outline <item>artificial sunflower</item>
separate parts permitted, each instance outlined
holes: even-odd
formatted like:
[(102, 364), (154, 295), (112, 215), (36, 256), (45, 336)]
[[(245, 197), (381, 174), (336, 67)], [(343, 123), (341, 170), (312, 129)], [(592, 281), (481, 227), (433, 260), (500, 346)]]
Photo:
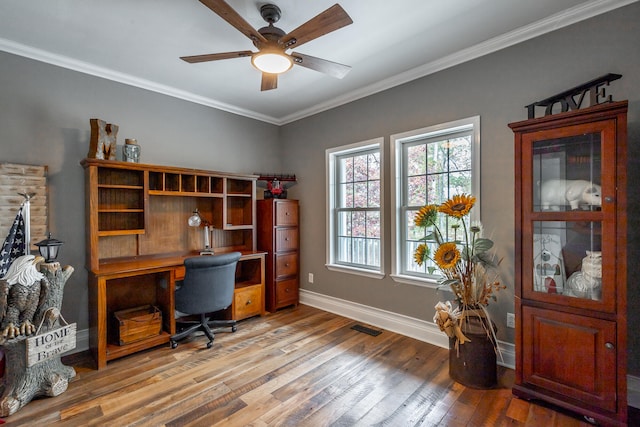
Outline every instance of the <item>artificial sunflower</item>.
[(445, 270), (450, 270), (456, 267), (457, 264), (460, 259), (460, 252), (454, 242), (446, 242), (439, 246), (434, 255), (434, 260), (440, 269)]
[(417, 265), (420, 266), (424, 263), (429, 254), (428, 247), (424, 243), (419, 245), (416, 249), (414, 253), (414, 259)]
[[(468, 322), (467, 317), (477, 317), (495, 346), (497, 341), (490, 317), (486, 307), (491, 301), (496, 299), (495, 293), (506, 286), (500, 284), (498, 266), (500, 261), (495, 259), (495, 254), (490, 252), (494, 242), (481, 236), (482, 228), (479, 224), (471, 225), (468, 216), (476, 201), (476, 197), (466, 194), (460, 194), (453, 197), (440, 205), (428, 205), (421, 208), (413, 218), (416, 228), (424, 228), (425, 234), (413, 253), (416, 266), (422, 266), (429, 262), (426, 268), (429, 275), (433, 275), (437, 267), (443, 277), (439, 281), (440, 287), (448, 287), (459, 305), (454, 310), (450, 303), (439, 303), (436, 307), (436, 316), (434, 320), (447, 335), (455, 340), (456, 347), (468, 340), (464, 335), (463, 330)], [(439, 221), (439, 213), (456, 220)], [(429, 245), (435, 246), (433, 255)]]
[(455, 195), (451, 198), (438, 207), (438, 209), (440, 212), (452, 217), (460, 219), (467, 215), (470, 211), (475, 203), (476, 199), (475, 197), (470, 195), (464, 194)]
[(414, 218), (414, 224), (418, 227), (427, 227), (435, 224), (437, 217), (438, 210), (438, 206), (432, 204), (423, 206), (416, 214)]

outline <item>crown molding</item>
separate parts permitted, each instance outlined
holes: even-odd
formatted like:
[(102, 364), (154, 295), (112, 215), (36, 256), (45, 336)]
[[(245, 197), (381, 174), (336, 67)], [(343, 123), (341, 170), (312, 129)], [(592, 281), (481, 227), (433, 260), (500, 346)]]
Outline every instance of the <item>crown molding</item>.
[(573, 24), (627, 5), (637, 2), (639, 0), (596, 0), (566, 10), (544, 19), (525, 26), (428, 63), (354, 91), (350, 92), (326, 102), (315, 105), (311, 108), (283, 117), (279, 124), (283, 125), (363, 98), (432, 74), (475, 59)]
[(280, 126), (363, 98), (463, 63), (584, 20), (639, 1), (640, 0), (594, 0), (551, 16), (547, 18), (472, 46), (442, 58), (345, 94), (314, 106), (280, 118), (269, 116), (172, 87), (117, 71), (46, 51), (9, 40), (0, 38), (0, 50), (46, 63), (169, 96), (257, 120)]
[(13, 54), (90, 75), (169, 96), (235, 114), (278, 125), (278, 120), (272, 117), (224, 103), (211, 98), (205, 97), (152, 81), (89, 63), (22, 44), (0, 37), (0, 50)]

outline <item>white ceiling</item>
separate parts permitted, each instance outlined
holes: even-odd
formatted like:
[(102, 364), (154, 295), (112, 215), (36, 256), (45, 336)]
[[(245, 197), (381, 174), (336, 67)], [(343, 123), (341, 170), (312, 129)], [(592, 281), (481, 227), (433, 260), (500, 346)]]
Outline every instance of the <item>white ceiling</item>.
[[(255, 49), (250, 40), (197, 0), (1, 0), (0, 5), (0, 49), (5, 51), (162, 93), (275, 124), (284, 124), (409, 81), (636, 1), (630, 0), (338, 0), (355, 23), (305, 44), (295, 51), (351, 66), (352, 70), (342, 81), (297, 65), (280, 77), (277, 90), (260, 92), (261, 75), (250, 63), (249, 57), (194, 64), (179, 60), (180, 56)], [(271, 2), (281, 7), (282, 16), (276, 26), (288, 32), (333, 5), (337, 0), (226, 0), (249, 23), (257, 29), (266, 25), (259, 13), (260, 5)]]

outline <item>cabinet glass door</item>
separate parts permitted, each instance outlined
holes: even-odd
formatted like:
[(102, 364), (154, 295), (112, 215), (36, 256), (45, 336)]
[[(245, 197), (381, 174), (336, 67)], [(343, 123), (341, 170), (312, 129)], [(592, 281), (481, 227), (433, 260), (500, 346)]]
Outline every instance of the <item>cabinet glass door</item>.
[[(531, 271), (523, 272), (526, 278), (525, 293), (531, 298), (569, 305), (587, 304), (600, 309), (605, 305), (613, 305), (614, 271), (603, 275), (603, 265), (613, 266), (615, 262), (615, 235), (613, 203), (603, 205), (604, 194), (614, 188), (615, 176), (603, 168), (603, 157), (609, 156), (604, 147), (606, 124), (602, 122), (586, 129), (582, 127), (565, 128), (561, 131), (551, 130), (529, 134), (523, 140), (524, 157), (523, 174), (532, 178), (523, 189), (524, 218), (525, 232), (523, 236), (525, 264), (531, 266)], [(613, 236), (613, 241), (602, 236)]]
[(578, 222), (548, 221), (533, 221), (533, 287), (534, 291), (596, 300), (601, 300), (602, 294), (602, 264), (601, 223), (596, 221)]

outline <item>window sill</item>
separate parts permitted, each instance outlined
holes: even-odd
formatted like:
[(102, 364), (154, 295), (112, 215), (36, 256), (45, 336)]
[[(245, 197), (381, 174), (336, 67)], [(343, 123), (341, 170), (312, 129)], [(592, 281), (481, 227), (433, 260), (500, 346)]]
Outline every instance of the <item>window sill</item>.
[(439, 285), (437, 281), (433, 279), (426, 279), (418, 278), (413, 276), (393, 274), (389, 276), (396, 282), (400, 283), (413, 285), (418, 286), (432, 288), (436, 289)]
[(383, 279), (385, 276), (385, 274), (380, 272), (369, 270), (352, 267), (342, 266), (344, 265), (329, 264), (325, 264), (325, 266), (328, 270), (332, 271), (358, 275), (376, 279)]

